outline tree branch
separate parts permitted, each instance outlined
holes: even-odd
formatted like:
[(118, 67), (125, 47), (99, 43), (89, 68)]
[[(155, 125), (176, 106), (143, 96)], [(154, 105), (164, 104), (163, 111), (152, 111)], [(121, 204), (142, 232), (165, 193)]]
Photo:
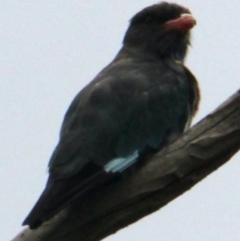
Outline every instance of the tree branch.
[(240, 90), (231, 97), (214, 112), (210, 114), (187, 132), (178, 140), (159, 153), (150, 158), (146, 164), (139, 168), (133, 173), (122, 179), (99, 189), (91, 193), (83, 199), (77, 201), (70, 207), (62, 211), (49, 221), (45, 223), (36, 230), (25, 229), (16, 237), (11, 241), (93, 241), (100, 240), (109, 235), (149, 214), (156, 211), (189, 189), (198, 182), (230, 159), (240, 148)]

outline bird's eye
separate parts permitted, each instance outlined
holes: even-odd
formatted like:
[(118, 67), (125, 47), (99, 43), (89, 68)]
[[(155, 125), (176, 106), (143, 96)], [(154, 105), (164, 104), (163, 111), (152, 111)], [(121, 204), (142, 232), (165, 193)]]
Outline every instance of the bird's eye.
[(151, 24), (154, 20), (153, 17), (149, 16), (145, 19), (145, 23), (147, 24)]

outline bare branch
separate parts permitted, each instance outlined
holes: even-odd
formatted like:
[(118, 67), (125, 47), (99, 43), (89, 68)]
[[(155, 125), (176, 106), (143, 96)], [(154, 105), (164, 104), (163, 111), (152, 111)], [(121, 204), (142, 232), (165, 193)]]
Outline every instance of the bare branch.
[(90, 194), (85, 198), (77, 201), (72, 206), (64, 210), (36, 230), (32, 230), (26, 229), (11, 241), (93, 241), (100, 240), (109, 235), (130, 224), (151, 213), (156, 211), (189, 189), (198, 182), (230, 159), (240, 148), (240, 91), (238, 91), (214, 112), (210, 114), (187, 132), (178, 140), (161, 152), (153, 156), (147, 163), (125, 178), (101, 188)]

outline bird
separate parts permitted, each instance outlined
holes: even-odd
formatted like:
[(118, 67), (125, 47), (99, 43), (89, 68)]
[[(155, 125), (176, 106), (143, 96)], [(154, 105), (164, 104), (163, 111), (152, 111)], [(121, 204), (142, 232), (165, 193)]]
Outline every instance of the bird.
[(60, 132), (59, 141), (50, 159), (48, 166), (49, 176), (45, 187), (37, 202), (24, 221), (22, 225), (29, 225), (30, 229), (36, 229), (63, 209), (70, 205), (75, 197), (81, 198), (88, 193), (93, 192), (102, 185), (107, 185), (117, 178), (124, 178), (124, 173), (130, 170), (146, 157), (157, 152), (171, 143), (190, 127), (193, 118), (198, 110), (200, 98), (200, 92), (196, 78), (185, 65), (185, 60), (191, 41), (191, 30), (196, 25), (196, 21), (189, 9), (174, 3), (162, 2), (147, 7), (138, 12), (130, 19), (128, 28), (123, 39), (122, 46), (114, 59), (88, 84), (74, 98), (64, 117)]

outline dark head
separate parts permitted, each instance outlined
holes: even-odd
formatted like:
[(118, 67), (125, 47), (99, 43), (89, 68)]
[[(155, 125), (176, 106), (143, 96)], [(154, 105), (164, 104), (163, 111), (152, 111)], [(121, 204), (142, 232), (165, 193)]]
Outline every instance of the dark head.
[(187, 51), (187, 48), (190, 43), (190, 31), (196, 22), (188, 9), (176, 4), (164, 2), (156, 4), (146, 8), (136, 14), (130, 21), (130, 25), (127, 31), (123, 41), (124, 47), (127, 47), (140, 49), (145, 52), (156, 54), (162, 58), (172, 58), (177, 59), (183, 61)]

